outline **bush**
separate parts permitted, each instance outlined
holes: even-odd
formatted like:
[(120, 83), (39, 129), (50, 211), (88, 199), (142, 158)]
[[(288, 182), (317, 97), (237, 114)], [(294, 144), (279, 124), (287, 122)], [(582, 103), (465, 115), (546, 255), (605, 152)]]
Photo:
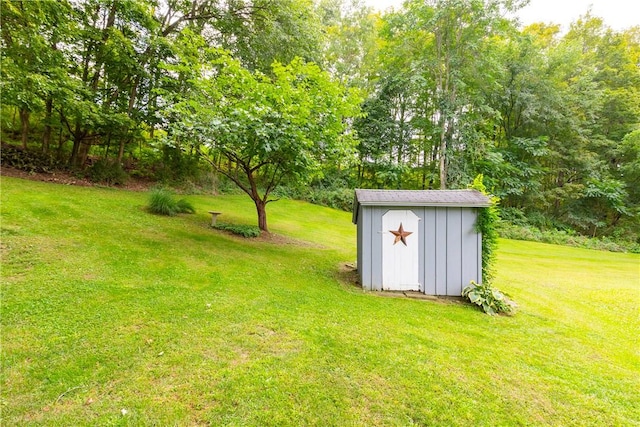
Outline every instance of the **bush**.
[(189, 179), (194, 179), (198, 177), (201, 171), (200, 168), (201, 164), (199, 155), (195, 154), (189, 154), (177, 147), (166, 145), (162, 145), (160, 154), (156, 160), (155, 169), (155, 177), (162, 182), (173, 183), (179, 183)]
[(93, 164), (87, 171), (87, 176), (92, 182), (99, 183), (105, 183), (109, 185), (121, 185), (126, 183), (128, 176), (120, 163), (104, 159), (100, 159)]
[(345, 211), (351, 211), (353, 207), (354, 192), (352, 189), (344, 188), (339, 189), (327, 190), (320, 189), (311, 190), (308, 201), (315, 204)]
[(252, 238), (260, 236), (260, 232), (259, 228), (255, 226), (243, 225), (231, 224), (221, 223), (217, 223), (214, 228), (221, 230), (230, 232), (234, 234), (242, 236), (246, 238)]
[(505, 297), (503, 293), (498, 290), (493, 288), (490, 283), (478, 284), (472, 280), (469, 286), (465, 287), (462, 292), (462, 296), (471, 302), (481, 307), (486, 314), (493, 315), (501, 313), (511, 314), (513, 311), (512, 303)]
[(350, 188), (330, 188), (332, 189), (322, 188), (306, 187), (302, 188), (284, 187), (279, 189), (275, 192), (275, 196), (305, 201), (318, 205), (350, 212), (353, 206), (354, 190)]
[(615, 252), (625, 252), (640, 253), (640, 244), (621, 240), (615, 241), (607, 237), (594, 238), (578, 235), (570, 231), (552, 229), (543, 231), (533, 226), (517, 225), (502, 221), (498, 229), (500, 237), (510, 239), (518, 240), (535, 241), (545, 243), (577, 247)]
[(189, 202), (184, 199), (178, 200), (176, 201), (172, 194), (168, 190), (162, 189), (153, 189), (150, 194), (148, 208), (150, 212), (161, 215), (174, 216), (180, 213), (195, 213), (195, 209)]

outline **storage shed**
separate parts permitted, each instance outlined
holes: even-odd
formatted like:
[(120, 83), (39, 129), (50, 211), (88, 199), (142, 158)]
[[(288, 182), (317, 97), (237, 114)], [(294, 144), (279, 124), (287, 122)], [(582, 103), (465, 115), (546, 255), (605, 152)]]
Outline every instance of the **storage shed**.
[(357, 225), (357, 268), (363, 288), (370, 290), (417, 291), (430, 295), (460, 296), (463, 288), (472, 280), (481, 284), (482, 272), (482, 235), (475, 229), (479, 209), (490, 205), (489, 198), (475, 190), (374, 190), (356, 189), (353, 208), (353, 223)]

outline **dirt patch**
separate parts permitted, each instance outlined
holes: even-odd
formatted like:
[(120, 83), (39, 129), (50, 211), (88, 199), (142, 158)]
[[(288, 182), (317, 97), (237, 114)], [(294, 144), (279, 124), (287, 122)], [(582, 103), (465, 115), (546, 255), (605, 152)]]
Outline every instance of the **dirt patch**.
[(253, 238), (258, 241), (271, 243), (279, 245), (291, 245), (295, 246), (304, 247), (323, 248), (322, 245), (306, 241), (296, 239), (272, 233), (268, 233), (262, 232), (259, 237)]
[[(465, 304), (467, 303), (465, 299), (459, 296), (439, 296), (429, 295), (416, 291), (363, 291), (369, 293), (370, 293), (376, 296), (392, 298), (404, 298), (426, 300), (444, 304)], [(361, 284), (356, 265), (352, 263), (341, 263), (339, 266), (337, 275), (339, 279), (343, 284), (361, 289)]]
[(399, 298), (405, 298), (431, 301), (444, 304), (466, 304), (466, 300), (464, 298), (456, 296), (442, 296), (428, 295), (421, 292), (415, 291), (370, 291), (378, 296), (384, 297)]
[(211, 226), (210, 222), (208, 223), (202, 223), (201, 226), (206, 229), (249, 243), (255, 242), (264, 243), (270, 243), (276, 245), (290, 245), (300, 247), (316, 248), (321, 249), (326, 247), (316, 243), (296, 239), (278, 234), (261, 232), (260, 236), (254, 237), (244, 237), (227, 230), (219, 229)]
[(354, 287), (362, 290), (359, 276), (357, 272), (357, 267), (352, 263), (341, 263), (338, 267), (337, 277), (340, 282), (347, 286)]
[[(58, 171), (50, 173), (32, 172), (28, 172), (5, 166), (0, 167), (0, 175), (10, 177), (66, 185), (71, 185), (89, 187), (97, 186), (104, 187), (109, 185), (99, 183), (95, 183), (89, 180), (64, 171)], [(125, 189), (131, 191), (148, 191), (155, 183), (148, 181), (139, 180), (131, 178), (124, 184), (110, 187)]]

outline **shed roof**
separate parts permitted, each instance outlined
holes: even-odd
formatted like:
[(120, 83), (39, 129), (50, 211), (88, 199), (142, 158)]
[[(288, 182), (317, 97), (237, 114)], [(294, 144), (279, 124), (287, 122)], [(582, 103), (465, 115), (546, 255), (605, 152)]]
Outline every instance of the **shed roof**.
[(353, 222), (357, 223), (358, 210), (360, 205), (373, 206), (427, 206), (450, 207), (486, 207), (490, 206), (490, 199), (479, 191), (470, 189), (468, 190), (380, 190), (356, 189), (353, 210)]

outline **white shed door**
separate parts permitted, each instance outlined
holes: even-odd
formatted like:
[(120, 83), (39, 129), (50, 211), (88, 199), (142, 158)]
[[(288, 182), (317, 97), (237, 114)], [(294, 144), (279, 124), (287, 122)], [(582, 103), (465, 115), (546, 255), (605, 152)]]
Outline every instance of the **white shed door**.
[(382, 269), (382, 290), (420, 290), (419, 279), (419, 217), (410, 210), (390, 210), (382, 216), (382, 258), (383, 264)]

